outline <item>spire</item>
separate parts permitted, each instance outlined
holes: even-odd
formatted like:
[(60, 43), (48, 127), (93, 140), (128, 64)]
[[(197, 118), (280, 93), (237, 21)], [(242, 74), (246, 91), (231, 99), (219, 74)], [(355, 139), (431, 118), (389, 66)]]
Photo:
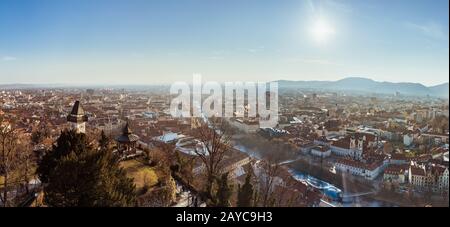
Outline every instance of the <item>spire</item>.
[(128, 135), (132, 134), (132, 131), (129, 126), (129, 122), (127, 120), (125, 127), (123, 129), (123, 135)]
[(132, 130), (130, 129), (128, 119), (126, 123), (126, 124), (122, 131), (122, 135), (121, 135), (115, 139), (120, 143), (125, 143), (134, 142), (138, 140), (140, 138), (137, 135), (133, 134)]
[(77, 100), (74, 104), (73, 109), (72, 107), (71, 115), (84, 115), (84, 111), (80, 104), (80, 101)]

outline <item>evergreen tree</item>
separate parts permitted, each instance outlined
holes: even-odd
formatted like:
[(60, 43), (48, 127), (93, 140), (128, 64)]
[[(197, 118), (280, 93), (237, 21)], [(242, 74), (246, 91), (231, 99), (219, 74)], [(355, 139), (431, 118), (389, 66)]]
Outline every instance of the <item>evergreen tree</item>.
[(32, 144), (37, 145), (41, 143), (44, 139), (44, 136), (42, 132), (38, 130), (36, 130), (31, 133), (31, 140)]
[(106, 135), (102, 129), (99, 141), (99, 146), (101, 150), (105, 150), (104, 151), (109, 149), (110, 143), (110, 138), (106, 136)]
[(254, 193), (253, 185), (251, 183), (251, 173), (247, 174), (244, 185), (241, 187), (239, 187), (238, 193), (238, 197), (237, 206), (240, 207), (251, 207)]
[(217, 202), (216, 206), (221, 207), (230, 207), (231, 205), (230, 200), (232, 193), (232, 187), (228, 182), (228, 173), (224, 173), (219, 180), (218, 184), (217, 197)]
[(118, 158), (111, 152), (106, 152), (102, 149), (95, 149), (87, 143), (86, 135), (77, 133), (74, 130), (62, 132), (52, 150), (45, 154), (38, 167), (37, 172), (44, 187), (44, 201), (47, 205), (57, 207), (72, 206), (81, 206), (85, 207), (94, 206), (133, 206), (135, 203), (135, 187), (132, 180), (127, 178), (123, 169), (119, 167)]

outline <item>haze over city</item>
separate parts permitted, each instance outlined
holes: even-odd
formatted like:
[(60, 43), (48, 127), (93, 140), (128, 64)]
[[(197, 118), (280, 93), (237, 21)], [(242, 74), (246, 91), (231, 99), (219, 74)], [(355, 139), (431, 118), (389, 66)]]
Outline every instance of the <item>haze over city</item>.
[(223, 81), (324, 80), (334, 81), (351, 76), (364, 77), (379, 81), (423, 83), (426, 87), (448, 82), (449, 63), (449, 4), (448, 0), (422, 1), (377, 1), (339, 0), (303, 1), (203, 1), (144, 1), (140, 0), (124, 1), (114, 0), (78, 1), (30, 0), (26, 1), (0, 1), (0, 84), (22, 83), (41, 84), (55, 83), (70, 84), (159, 84), (177, 81), (191, 81), (192, 73), (201, 73), (205, 80)]

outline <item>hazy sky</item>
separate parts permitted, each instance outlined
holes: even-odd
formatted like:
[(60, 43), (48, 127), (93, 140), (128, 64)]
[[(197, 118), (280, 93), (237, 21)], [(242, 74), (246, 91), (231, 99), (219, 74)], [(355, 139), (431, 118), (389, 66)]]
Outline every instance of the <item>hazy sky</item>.
[(406, 0), (310, 0), (159, 0), (0, 0), (0, 83), (61, 83), (104, 84), (151, 84), (178, 81), (192, 81), (192, 73), (202, 73), (204, 80), (231, 81), (265, 81), (281, 79), (298, 80), (336, 80), (349, 76), (363, 76), (379, 81), (393, 81), (418, 82), (429, 86), (449, 81), (449, 0), (420, 1)]

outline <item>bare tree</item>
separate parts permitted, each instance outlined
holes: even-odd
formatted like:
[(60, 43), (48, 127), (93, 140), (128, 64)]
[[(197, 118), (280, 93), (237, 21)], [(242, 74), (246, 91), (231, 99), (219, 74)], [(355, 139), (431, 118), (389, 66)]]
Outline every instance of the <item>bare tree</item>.
[(35, 155), (33, 152), (33, 150), (28, 142), (24, 140), (20, 140), (17, 147), (18, 147), (17, 152), (17, 170), (19, 174), (20, 180), (19, 180), (25, 188), (25, 192), (28, 194), (30, 191), (29, 187), (29, 183), (31, 179), (34, 175), (35, 174), (34, 170), (37, 164)]
[(9, 205), (8, 194), (9, 190), (11, 190), (12, 184), (13, 182), (10, 183), (10, 178), (13, 171), (17, 164), (17, 151), (16, 153), (17, 145), (17, 141), (18, 139), (16, 131), (11, 124), (7, 122), (0, 118), (0, 173), (3, 178), (3, 192), (1, 193), (0, 200), (5, 208)]
[(195, 158), (196, 157), (192, 158), (185, 157), (176, 152), (175, 159), (175, 164), (171, 166), (171, 170), (175, 171), (176, 174), (178, 174), (186, 180), (187, 184), (191, 185), (191, 183), (194, 179), (194, 175), (193, 170), (195, 163)]
[(261, 206), (265, 207), (270, 206), (271, 198), (273, 194), (273, 191), (276, 185), (276, 184), (275, 180), (278, 175), (280, 171), (280, 166), (278, 163), (271, 161), (267, 160), (263, 160), (261, 164), (261, 174), (259, 175), (260, 185), (260, 194), (258, 195), (262, 198), (260, 198)]
[(282, 171), (282, 167), (281, 163), (286, 160), (290, 153), (284, 152), (287, 148), (286, 146), (280, 143), (276, 143), (266, 147), (271, 151), (264, 154), (264, 159), (260, 161), (259, 172), (259, 178), (260, 184), (259, 197), (260, 205), (264, 207), (271, 206), (275, 205), (276, 201), (282, 201), (276, 199), (274, 194), (274, 190), (277, 185), (284, 182), (277, 182), (277, 180), (281, 181), (283, 180), (280, 176)]
[(206, 189), (207, 196), (211, 199), (214, 200), (212, 191), (215, 180), (221, 172), (221, 165), (223, 160), (226, 155), (230, 150), (230, 136), (227, 132), (221, 119), (213, 119), (207, 123), (203, 123), (196, 131), (197, 137), (203, 145), (204, 149), (194, 149), (194, 151), (200, 159), (205, 167), (207, 180)]

